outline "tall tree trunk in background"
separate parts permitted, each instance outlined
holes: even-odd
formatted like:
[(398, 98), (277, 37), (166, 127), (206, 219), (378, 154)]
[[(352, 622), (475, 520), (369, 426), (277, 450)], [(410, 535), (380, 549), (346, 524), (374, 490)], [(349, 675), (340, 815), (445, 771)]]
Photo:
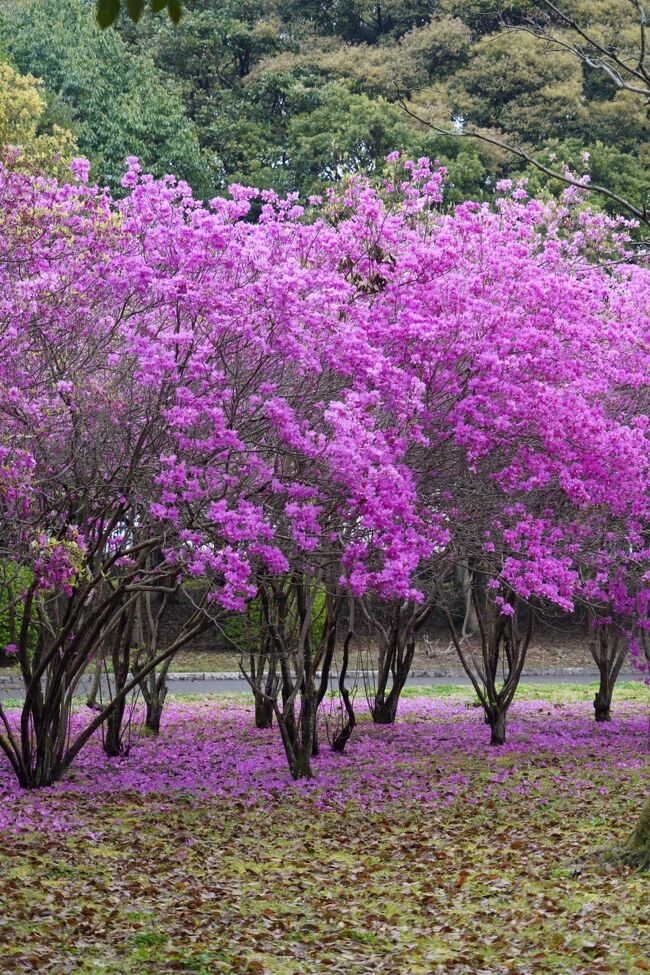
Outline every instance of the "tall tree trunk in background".
[[(131, 660), (132, 637), (134, 627), (137, 602), (134, 602), (130, 608), (123, 615), (114, 637), (111, 655), (113, 670), (111, 693), (114, 698), (126, 685), (128, 680)], [(123, 723), (126, 710), (126, 697), (121, 697), (107, 719), (104, 734), (104, 750), (109, 757), (115, 757), (128, 753), (128, 746), (124, 746), (124, 732)]]
[(153, 670), (149, 676), (139, 684), (145, 703), (146, 710), (145, 717), (145, 728), (153, 734), (159, 734), (163, 709), (168, 691), (166, 679), (172, 658), (168, 658), (157, 673)]
[(92, 710), (98, 710), (97, 697), (100, 689), (103, 663), (101, 653), (97, 652), (95, 660), (92, 679), (86, 701), (86, 706)]
[(464, 612), (464, 619), (461, 634), (463, 641), (479, 632), (479, 622), (475, 602), (473, 596), (473, 578), (471, 569), (466, 565), (457, 565), (455, 573), (456, 577), (462, 592)]
[(350, 621), (350, 629), (344, 641), (342, 660), (338, 678), (338, 685), (340, 698), (346, 717), (337, 731), (332, 741), (332, 750), (337, 753), (342, 753), (356, 725), (356, 718), (350, 694), (345, 683), (349, 662), (349, 645), (354, 636), (353, 624), (353, 615), (351, 612)]
[[(136, 651), (133, 656), (132, 667), (134, 675), (138, 676), (145, 666), (160, 653), (160, 627), (171, 598), (182, 592), (177, 575), (173, 570), (161, 577), (161, 587), (163, 591), (143, 593), (138, 601), (135, 628), (135, 637)], [(138, 684), (146, 706), (145, 729), (153, 734), (159, 733), (163, 709), (167, 695), (167, 676), (174, 657), (169, 655), (160, 667), (151, 671)], [(161, 549), (156, 549), (149, 556), (147, 564), (150, 569), (159, 567), (165, 562)]]
[(273, 719), (273, 698), (276, 692), (277, 684), (277, 660), (273, 650), (272, 640), (267, 628), (262, 620), (260, 638), (260, 648), (249, 652), (249, 666), (254, 698), (255, 724), (258, 729), (267, 729), (272, 727)]

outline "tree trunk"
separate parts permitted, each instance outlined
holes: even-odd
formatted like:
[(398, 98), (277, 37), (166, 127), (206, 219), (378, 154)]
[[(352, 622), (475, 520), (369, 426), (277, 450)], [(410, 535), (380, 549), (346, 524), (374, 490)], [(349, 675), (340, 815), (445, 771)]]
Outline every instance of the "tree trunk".
[(600, 687), (594, 698), (595, 720), (600, 723), (611, 721), (611, 705), (613, 690), (613, 686), (608, 683), (601, 673)]
[(374, 723), (381, 724), (391, 724), (395, 723), (399, 698), (399, 694), (393, 694), (393, 688), (387, 697), (376, 695), (372, 710), (372, 718)]
[(491, 731), (490, 745), (494, 746), (499, 746), (506, 743), (506, 726), (507, 708), (502, 705), (491, 705), (487, 712), (487, 718)]
[[(318, 755), (317, 716), (318, 712), (317, 693), (312, 678), (304, 678), (305, 685), (301, 693), (301, 705), (299, 725), (300, 744), (295, 753), (305, 756), (304, 777), (312, 777), (309, 760), (314, 755), (314, 746)], [(299, 768), (304, 767), (299, 763)], [(303, 777), (302, 771), (299, 777)]]
[(164, 695), (158, 695), (149, 698), (146, 702), (145, 728), (153, 734), (158, 734), (160, 730), (160, 725), (164, 702), (166, 695), (166, 687)]
[(296, 721), (293, 701), (281, 710), (276, 702), (272, 702), (291, 774), (293, 779), (312, 778), (313, 774), (310, 761), (313, 755), (314, 743), (316, 736), (316, 724), (318, 711), (316, 690), (311, 680), (301, 691), (301, 704), (299, 717)]
[(335, 737), (331, 747), (333, 752), (340, 754), (344, 752), (347, 743), (354, 729), (355, 724), (351, 722), (348, 722)]
[(294, 755), (290, 763), (290, 770), (293, 780), (299, 780), (305, 778), (309, 779), (314, 777), (310, 762), (310, 755), (306, 754), (305, 748), (301, 747), (295, 751)]
[(505, 616), (487, 594), (483, 596), (483, 606), (480, 610), (475, 590), (473, 594), (479, 626), (481, 641), (481, 666), (476, 663), (471, 653), (466, 652), (457, 634), (454, 622), (448, 610), (445, 611), (449, 631), (463, 667), (471, 681), (484, 712), (486, 724), (490, 725), (491, 733), (490, 744), (495, 747), (506, 743), (507, 712), (519, 684), (532, 634), (533, 616), (529, 608), (525, 632), (519, 631), (517, 602), (512, 594), (511, 614)]
[(461, 639), (466, 639), (474, 634), (479, 632), (479, 621), (475, 603), (473, 597), (473, 574), (467, 566), (458, 566), (456, 570), (456, 575), (461, 586), (462, 590), (464, 606), (464, 617), (461, 635)]
[[(310, 736), (307, 742), (298, 734), (292, 734), (291, 727), (287, 722), (277, 706), (274, 708), (291, 775), (294, 780), (314, 777), (310, 762), (313, 742)], [(296, 728), (295, 721), (292, 728)]]
[(623, 855), (624, 859), (632, 865), (645, 869), (650, 869), (650, 799), (647, 799), (644, 805), (634, 831), (627, 843)]
[[(400, 651), (400, 635), (398, 630), (392, 633), (385, 664), (380, 668), (377, 688), (371, 710), (373, 722), (379, 724), (391, 724), (395, 723), (401, 693), (409, 676), (415, 649), (415, 639), (414, 635), (407, 637), (403, 655)], [(392, 688), (387, 692), (388, 679), (392, 673)]]
[(600, 722), (607, 722), (611, 720), (611, 707), (614, 689), (619, 674), (627, 654), (627, 646), (616, 626), (609, 624), (600, 623), (594, 626), (596, 631), (593, 638), (589, 642), (590, 650), (599, 672), (599, 688), (594, 699), (595, 721)]
[(146, 706), (145, 727), (151, 734), (158, 734), (160, 730), (161, 718), (168, 691), (166, 680), (167, 667), (163, 667), (159, 675), (153, 672), (139, 684)]
[(104, 751), (110, 757), (117, 757), (124, 754), (125, 750), (122, 741), (122, 725), (126, 704), (124, 698), (114, 709), (108, 717), (106, 723), (106, 729), (104, 741)]
[(260, 729), (267, 729), (272, 727), (273, 719), (273, 700), (277, 691), (277, 681), (276, 676), (277, 662), (272, 641), (267, 635), (259, 652), (250, 651), (249, 656), (251, 683), (253, 689), (254, 701), (255, 726)]
[(273, 702), (261, 694), (255, 693), (255, 724), (258, 729), (267, 729), (272, 727), (273, 717)]
[(99, 692), (102, 672), (102, 661), (100, 655), (98, 654), (95, 662), (91, 686), (87, 697), (86, 706), (92, 710), (98, 710), (97, 700), (97, 696)]
[(35, 769), (30, 771), (22, 770), (18, 777), (19, 784), (22, 788), (31, 790), (48, 787), (52, 786), (58, 780), (60, 776), (51, 765), (45, 764), (39, 764)]
[(23, 788), (32, 790), (52, 786), (60, 777), (60, 772), (57, 767), (57, 757), (54, 753), (51, 740), (47, 737), (37, 742), (34, 766), (22, 765), (18, 773), (19, 784)]
[[(131, 656), (131, 638), (134, 626), (135, 616), (135, 603), (120, 621), (112, 648), (112, 659), (114, 679), (114, 689), (110, 692), (116, 696), (126, 687), (130, 668)], [(109, 757), (116, 757), (128, 752), (123, 743), (123, 730), (122, 725), (126, 709), (126, 698), (122, 698), (107, 718), (104, 742), (104, 750)]]
[[(345, 681), (349, 662), (349, 646), (355, 632), (350, 628), (344, 642), (342, 662), (338, 680), (339, 692), (346, 716), (345, 720), (332, 742), (332, 750), (336, 753), (342, 754), (349, 739), (356, 725), (356, 718), (350, 694), (345, 685)], [(352, 626), (354, 621), (352, 617), (350, 622)]]
[(311, 753), (311, 757), (318, 757), (320, 754), (320, 741), (318, 731), (317, 724), (315, 724), (313, 732), (312, 746)]
[[(21, 646), (21, 667), (25, 684), (25, 693), (19, 725), (13, 731), (0, 702), (0, 723), (6, 730), (7, 734), (0, 734), (0, 751), (6, 755), (22, 788), (33, 789), (49, 786), (58, 781), (93, 735), (104, 727), (114, 711), (120, 711), (112, 721), (108, 736), (108, 750), (113, 754), (123, 754), (121, 728), (128, 696), (139, 682), (137, 676), (128, 681), (129, 659), (125, 654), (122, 675), (116, 674), (116, 685), (111, 694), (111, 698), (83, 729), (71, 736), (70, 719), (73, 699), (91, 648), (96, 646), (106, 620), (119, 621), (123, 610), (122, 593), (113, 594), (98, 616), (95, 610), (86, 621), (82, 615), (76, 615), (77, 634), (65, 636), (60, 620), (69, 611), (74, 614), (76, 608), (66, 599), (63, 612), (58, 612), (55, 621), (60, 635), (52, 648), (37, 643), (32, 659), (28, 660), (25, 647)], [(207, 626), (203, 600), (168, 651), (168, 658)], [(165, 663), (166, 657), (162, 654), (141, 669), (143, 678), (147, 677), (146, 667)], [(30, 613), (31, 603), (29, 593), (25, 601), (25, 613)], [(85, 601), (76, 593), (73, 598), (83, 607)], [(83, 638), (77, 647), (74, 642), (80, 631)], [(54, 612), (50, 606), (50, 619)]]

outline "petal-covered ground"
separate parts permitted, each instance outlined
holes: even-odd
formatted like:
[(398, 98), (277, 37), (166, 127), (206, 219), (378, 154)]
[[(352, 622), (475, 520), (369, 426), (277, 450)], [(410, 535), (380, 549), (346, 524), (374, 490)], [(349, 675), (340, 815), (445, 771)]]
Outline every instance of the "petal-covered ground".
[(277, 732), (255, 730), (248, 700), (207, 699), (170, 701), (160, 737), (135, 737), (128, 757), (107, 760), (97, 739), (83, 752), (63, 783), (34, 794), (19, 791), (8, 768), (0, 765), (0, 826), (4, 840), (0, 857), (0, 937), (3, 974), (29, 972), (119, 975), (172, 972), (307, 975), (322, 973), (554, 973), (650, 972), (650, 880), (607, 861), (602, 853), (626, 836), (650, 787), (647, 708), (636, 691), (617, 703), (614, 722), (596, 726), (590, 702), (568, 703), (572, 695), (555, 690), (551, 700), (520, 700), (512, 707), (508, 745), (492, 750), (481, 714), (463, 694), (405, 699), (396, 727), (378, 727), (362, 719), (343, 757), (329, 751), (325, 735), (312, 782), (291, 782)]

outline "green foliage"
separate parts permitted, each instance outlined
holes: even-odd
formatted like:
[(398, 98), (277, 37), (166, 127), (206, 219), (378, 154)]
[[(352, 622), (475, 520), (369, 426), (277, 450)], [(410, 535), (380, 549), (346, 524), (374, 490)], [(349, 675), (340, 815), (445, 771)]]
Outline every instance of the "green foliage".
[[(551, 140), (540, 157), (547, 165), (557, 170), (567, 165), (574, 174), (588, 173), (592, 183), (603, 185), (641, 207), (650, 205), (650, 182), (648, 178), (648, 165), (650, 158), (648, 154), (633, 155), (625, 152), (612, 145), (607, 145), (599, 140), (590, 145), (586, 154), (582, 143), (575, 139)], [(564, 189), (564, 184), (559, 180), (550, 178), (536, 168), (530, 166), (520, 172), (529, 179), (528, 188), (532, 195), (556, 195)], [(605, 198), (593, 195), (589, 200), (589, 206), (614, 214), (620, 210), (616, 203)]]
[(308, 175), (312, 176), (314, 186), (330, 183), (349, 173), (360, 172), (371, 173), (383, 165), (383, 160), (393, 147), (406, 145), (410, 140), (409, 126), (401, 110), (381, 97), (373, 99), (364, 94), (353, 93), (341, 82), (332, 82), (323, 89), (319, 103), (311, 111), (297, 114), (288, 126), (287, 137), (288, 156), (298, 182), (304, 184)]
[(80, 150), (92, 160), (96, 179), (118, 187), (127, 155), (138, 155), (145, 168), (160, 176), (172, 172), (189, 181), (201, 194), (208, 195), (217, 187), (220, 167), (214, 155), (201, 148), (195, 126), (187, 119), (178, 84), (162, 75), (150, 58), (143, 54), (130, 53), (118, 33), (99, 31), (89, 8), (78, 0), (24, 0), (0, 11), (0, 42), (19, 71), (40, 77), (55, 99), (67, 107)]
[[(650, 180), (650, 123), (643, 97), (617, 90), (604, 72), (587, 68), (565, 48), (545, 46), (528, 33), (504, 30), (504, 21), (516, 24), (540, 13), (534, 0), (264, 0), (100, 0), (103, 22), (115, 24), (110, 32), (98, 29), (90, 0), (14, 0), (0, 9), (0, 43), (18, 70), (41, 78), (49, 117), (74, 134), (81, 150), (91, 158), (97, 178), (117, 187), (127, 154), (140, 156), (144, 167), (159, 176), (171, 171), (188, 180), (199, 195), (207, 199), (233, 181), (307, 194), (321, 192), (324, 183), (359, 171), (380, 178), (386, 153), (397, 148), (414, 156), (429, 154), (448, 167), (447, 203), (469, 198), (491, 199), (497, 179), (522, 173), (520, 163), (495, 147), (436, 134), (404, 112), (400, 99), (419, 116), (447, 130), (477, 128), (538, 154), (551, 150), (581, 173), (581, 155), (589, 150), (591, 178), (640, 204), (645, 201)], [(635, 45), (638, 33), (633, 6), (624, 0), (573, 0), (567, 9), (605, 44)], [(532, 185), (556, 194), (563, 185), (531, 172)], [(151, 15), (165, 9), (175, 17)]]
[[(220, 623), (221, 632), (227, 643), (228, 647), (239, 652), (246, 653), (250, 651), (258, 652), (262, 646), (263, 634), (263, 616), (261, 598), (258, 596), (249, 603), (245, 613), (229, 613)], [(311, 638), (314, 645), (318, 645), (323, 636), (325, 625), (325, 591), (320, 589), (315, 598), (312, 611), (313, 621), (311, 629)], [(293, 627), (296, 633), (300, 630), (295, 619)], [(291, 620), (288, 627), (293, 625)]]
[(514, 133), (528, 142), (535, 143), (555, 137), (564, 137), (572, 132), (580, 108), (582, 92), (582, 71), (579, 61), (567, 51), (547, 51), (542, 58), (539, 41), (527, 33), (504, 33), (484, 38), (484, 43), (475, 45), (468, 65), (457, 72), (450, 82), (453, 113), (478, 126), (499, 129), (506, 133)]
[(310, 21), (324, 34), (335, 34), (352, 43), (376, 43), (389, 39), (397, 39), (414, 27), (426, 24), (437, 11), (439, 5), (438, 0), (384, 0), (380, 4), (374, 0), (289, 0), (286, 4), (287, 13), (295, 18), (300, 17)]
[[(20, 595), (29, 587), (32, 577), (30, 571), (24, 567), (19, 566), (12, 562), (5, 560), (0, 565), (0, 663), (14, 663), (16, 658), (12, 655), (5, 655), (4, 650), (7, 645), (18, 643), (23, 617), (23, 609), (24, 603)], [(29, 632), (28, 643), (30, 650), (34, 648), (37, 636), (37, 627), (32, 625)]]
[(49, 110), (47, 95), (41, 82), (30, 74), (22, 75), (9, 64), (0, 61), (0, 154), (11, 150), (20, 150), (22, 157), (13, 164), (23, 168), (59, 175), (64, 174), (72, 157), (77, 153), (73, 134), (68, 128), (57, 123)]
[[(103, 29), (113, 25), (123, 9), (134, 22), (139, 21), (146, 8), (145, 0), (124, 0), (123, 4), (120, 0), (96, 0), (96, 15), (99, 26)], [(154, 14), (166, 9), (168, 16), (173, 23), (178, 23), (183, 12), (183, 3), (179, 0), (149, 0), (149, 8)]]

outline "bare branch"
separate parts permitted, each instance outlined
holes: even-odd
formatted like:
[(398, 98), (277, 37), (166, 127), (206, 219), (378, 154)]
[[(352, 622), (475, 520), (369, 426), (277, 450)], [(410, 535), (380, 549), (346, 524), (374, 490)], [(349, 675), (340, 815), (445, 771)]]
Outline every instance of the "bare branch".
[(451, 131), (443, 128), (423, 118), (412, 110), (406, 103), (402, 93), (397, 89), (399, 102), (406, 113), (417, 122), (444, 136), (465, 139), (474, 139), (488, 143), (514, 155), (552, 178), (585, 191), (603, 196), (613, 201), (642, 223), (650, 226), (650, 214), (645, 206), (640, 209), (628, 199), (600, 184), (591, 183), (586, 185), (577, 179), (560, 171), (554, 170), (519, 146), (514, 146), (485, 133), (474, 131)]
[[(645, 87), (650, 81), (650, 75), (645, 67), (647, 16), (643, 4), (638, 0), (629, 0), (637, 11), (639, 18), (640, 39), (639, 44), (639, 56), (635, 67), (626, 62), (612, 47), (608, 48), (584, 28), (572, 17), (559, 8), (552, 0), (541, 0), (544, 4), (560, 21), (568, 29), (584, 40), (603, 60), (596, 60), (578, 47), (568, 45), (549, 33), (549, 29), (534, 23), (528, 30), (537, 36), (569, 49), (580, 59), (593, 68), (605, 70), (619, 88), (630, 90), (650, 98), (650, 87)], [(640, 88), (625, 81), (625, 73), (644, 83), (644, 87)]]

